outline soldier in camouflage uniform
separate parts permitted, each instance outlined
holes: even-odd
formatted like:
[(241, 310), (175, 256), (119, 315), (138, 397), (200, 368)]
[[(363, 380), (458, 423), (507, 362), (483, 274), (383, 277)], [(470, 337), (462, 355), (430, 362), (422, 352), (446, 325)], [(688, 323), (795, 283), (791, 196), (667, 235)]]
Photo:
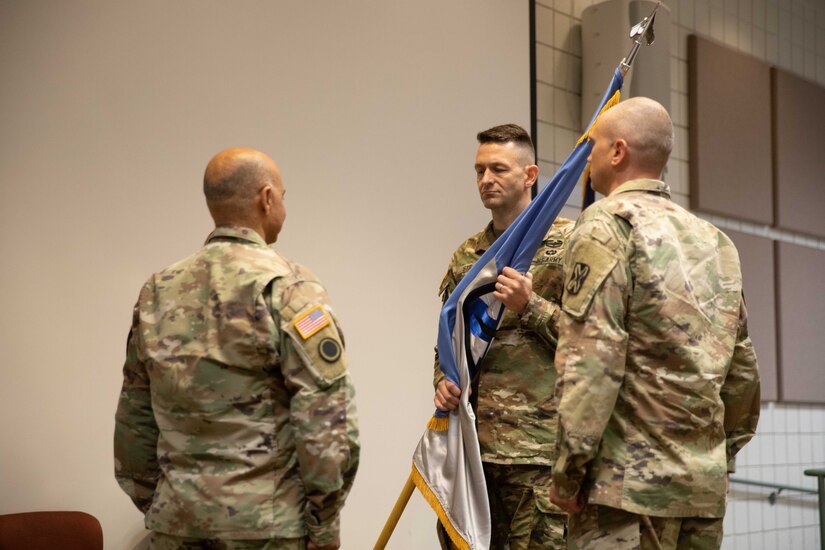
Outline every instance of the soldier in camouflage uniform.
[[(549, 502), (550, 473), (555, 456), (557, 432), (556, 404), (553, 395), (556, 372), (553, 363), (560, 298), (563, 288), (563, 253), (573, 222), (560, 217), (550, 229), (525, 275), (507, 267), (499, 277), (494, 297), (506, 305), (506, 309), (495, 338), (482, 365), (476, 389), (476, 412), (480, 447), (490, 503), (492, 526), (491, 549), (546, 549), (565, 548), (564, 513)], [(441, 298), (445, 300), (476, 261), (530, 203), (531, 191), (538, 174), (532, 142), (526, 131), (515, 125), (504, 125), (478, 133), (479, 146), (475, 166), (479, 190), (484, 206), (491, 210), (492, 220), (486, 228), (463, 243), (455, 252), (440, 288)], [(457, 408), (460, 389), (444, 378), (436, 354), (434, 383), (436, 388), (435, 405), (443, 411)]]
[(145, 526), (152, 530), (151, 549), (335, 549), (339, 547), (339, 515), (354, 478), (359, 458), (357, 419), (341, 335), (322, 285), (308, 270), (288, 260), (266, 245), (275, 241), (284, 221), (283, 187), (276, 164), (269, 157), (250, 149), (229, 149), (213, 157), (204, 176), (204, 193), (216, 227), (201, 250), (149, 278), (139, 294), (128, 339), (123, 385), (117, 411), (114, 443), (116, 481), (145, 515)]
[(570, 512), (569, 539), (573, 548), (621, 550), (639, 548), (709, 549), (721, 546), (728, 472), (732, 470), (734, 455), (754, 436), (759, 412), (759, 381), (756, 358), (748, 333), (738, 254), (732, 242), (721, 231), (670, 201), (668, 185), (658, 180), (671, 152), (673, 131), (670, 118), (663, 106), (647, 98), (632, 98), (607, 111), (595, 124), (590, 162), (593, 188), (607, 196), (583, 212), (571, 237), (565, 263), (565, 283), (556, 362), (561, 371), (559, 378), (560, 455), (554, 467), (551, 500)]

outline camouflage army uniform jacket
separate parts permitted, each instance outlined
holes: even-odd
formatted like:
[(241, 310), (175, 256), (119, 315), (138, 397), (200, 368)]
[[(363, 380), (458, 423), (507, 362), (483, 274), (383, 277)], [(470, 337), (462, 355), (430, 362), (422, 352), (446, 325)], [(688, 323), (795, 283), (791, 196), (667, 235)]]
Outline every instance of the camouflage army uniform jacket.
[(721, 231), (670, 201), (668, 185), (656, 180), (630, 180), (583, 212), (571, 237), (565, 264), (565, 284), (556, 360), (561, 372), (559, 381), (560, 455), (553, 472), (553, 483), (561, 497), (572, 498), (580, 491), (589, 491), (588, 502), (618, 508), (637, 514), (665, 517), (723, 517), (725, 509), (727, 464), (754, 434), (759, 414), (759, 379), (755, 353), (748, 334), (738, 255), (733, 243)]
[[(533, 295), (521, 317), (506, 309), (495, 338), (482, 364), (478, 385), (477, 420), (482, 461), (503, 464), (552, 465), (555, 458), (557, 433), (556, 402), (553, 397), (556, 374), (553, 359), (556, 342), (556, 327), (563, 284), (563, 253), (574, 222), (570, 220), (559, 218), (553, 224), (533, 259), (529, 270), (533, 275)], [(466, 240), (455, 252), (440, 287), (441, 298), (445, 300), (472, 266), (496, 239), (491, 221), (484, 230)], [(439, 367), (436, 351), (434, 374), (435, 387), (444, 376)]]
[(128, 339), (123, 384), (116, 415), (115, 439), (115, 475), (120, 485), (144, 514), (147, 528), (166, 534), (198, 538), (243, 539), (297, 538), (308, 535), (317, 544), (329, 544), (339, 537), (339, 514), (356, 473), (359, 456), (357, 419), (341, 336), (331, 313), (325, 290), (311, 273), (274, 252), (255, 231), (243, 228), (221, 227), (212, 232), (202, 250), (151, 277), (141, 289)]

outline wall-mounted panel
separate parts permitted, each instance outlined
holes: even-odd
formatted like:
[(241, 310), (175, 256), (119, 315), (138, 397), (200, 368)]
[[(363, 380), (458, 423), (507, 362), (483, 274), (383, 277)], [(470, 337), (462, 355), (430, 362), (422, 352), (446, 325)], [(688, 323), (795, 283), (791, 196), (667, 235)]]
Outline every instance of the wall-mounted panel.
[(690, 203), (691, 209), (768, 225), (773, 224), (772, 185), (770, 69), (768, 64), (691, 34), (688, 39), (689, 91)]
[(748, 330), (758, 357), (761, 382), (761, 397), (763, 401), (778, 401), (778, 386), (776, 332), (776, 321), (774, 244), (772, 239), (731, 230), (724, 231), (732, 239), (739, 253), (743, 279), (743, 285), (748, 314)]
[(787, 230), (825, 237), (825, 164), (825, 88), (792, 74), (773, 68), (772, 76), (774, 107), (774, 135), (776, 182), (775, 199), (776, 226)]
[(780, 396), (783, 401), (825, 403), (825, 284), (822, 279), (825, 272), (825, 250), (816, 249), (783, 242), (777, 242), (777, 289), (781, 346), (779, 364)]

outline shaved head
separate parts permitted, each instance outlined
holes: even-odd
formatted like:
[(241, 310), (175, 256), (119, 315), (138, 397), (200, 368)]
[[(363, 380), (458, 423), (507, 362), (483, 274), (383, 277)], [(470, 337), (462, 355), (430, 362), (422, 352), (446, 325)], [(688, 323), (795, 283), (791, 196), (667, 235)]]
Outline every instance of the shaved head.
[(208, 164), (204, 176), (204, 193), (208, 203), (223, 203), (229, 201), (241, 203), (252, 199), (261, 186), (271, 182), (274, 178), (272, 171), (273, 161), (266, 155), (253, 149), (245, 148), (231, 148), (222, 151), (215, 155)]
[(208, 207), (214, 218), (232, 218), (234, 222), (244, 221), (236, 218), (245, 218), (262, 186), (274, 183), (277, 173), (277, 168), (271, 158), (257, 150), (246, 148), (230, 148), (220, 152), (213, 157), (208, 164), (204, 175), (203, 188)]
[(623, 139), (627, 142), (631, 158), (637, 168), (660, 175), (664, 169), (672, 150), (673, 140), (673, 125), (667, 110), (659, 103), (643, 96), (628, 99), (609, 109), (600, 117), (598, 125), (603, 136), (610, 140)]
[(251, 227), (264, 235), (268, 242), (274, 242), (283, 222), (283, 187), (278, 167), (270, 157), (254, 149), (237, 147), (223, 150), (214, 156), (209, 162), (204, 173), (203, 188), (208, 208), (217, 226), (234, 226)]

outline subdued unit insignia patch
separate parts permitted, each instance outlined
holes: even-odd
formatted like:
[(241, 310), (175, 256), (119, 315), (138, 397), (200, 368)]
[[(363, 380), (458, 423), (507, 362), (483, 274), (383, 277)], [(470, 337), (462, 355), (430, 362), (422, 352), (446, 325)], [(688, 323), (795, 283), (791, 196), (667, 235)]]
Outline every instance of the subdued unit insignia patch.
[(590, 271), (590, 267), (586, 264), (578, 261), (573, 268), (569, 279), (566, 286), (567, 292), (575, 296), (581, 289)]
[(322, 306), (315, 306), (304, 314), (294, 319), (292, 323), (302, 338), (305, 340), (331, 323), (331, 319)]
[[(565, 291), (562, 300), (562, 310), (580, 320), (586, 315), (597, 292), (618, 262), (618, 258), (615, 253), (599, 242), (581, 238), (572, 244), (568, 256), (572, 265), (569, 269), (570, 273), (565, 283)], [(581, 259), (586, 261), (579, 262), (575, 259)]]
[(318, 344), (318, 351), (321, 358), (329, 363), (333, 363), (339, 359), (341, 355), (341, 347), (337, 341), (331, 338), (325, 338)]

